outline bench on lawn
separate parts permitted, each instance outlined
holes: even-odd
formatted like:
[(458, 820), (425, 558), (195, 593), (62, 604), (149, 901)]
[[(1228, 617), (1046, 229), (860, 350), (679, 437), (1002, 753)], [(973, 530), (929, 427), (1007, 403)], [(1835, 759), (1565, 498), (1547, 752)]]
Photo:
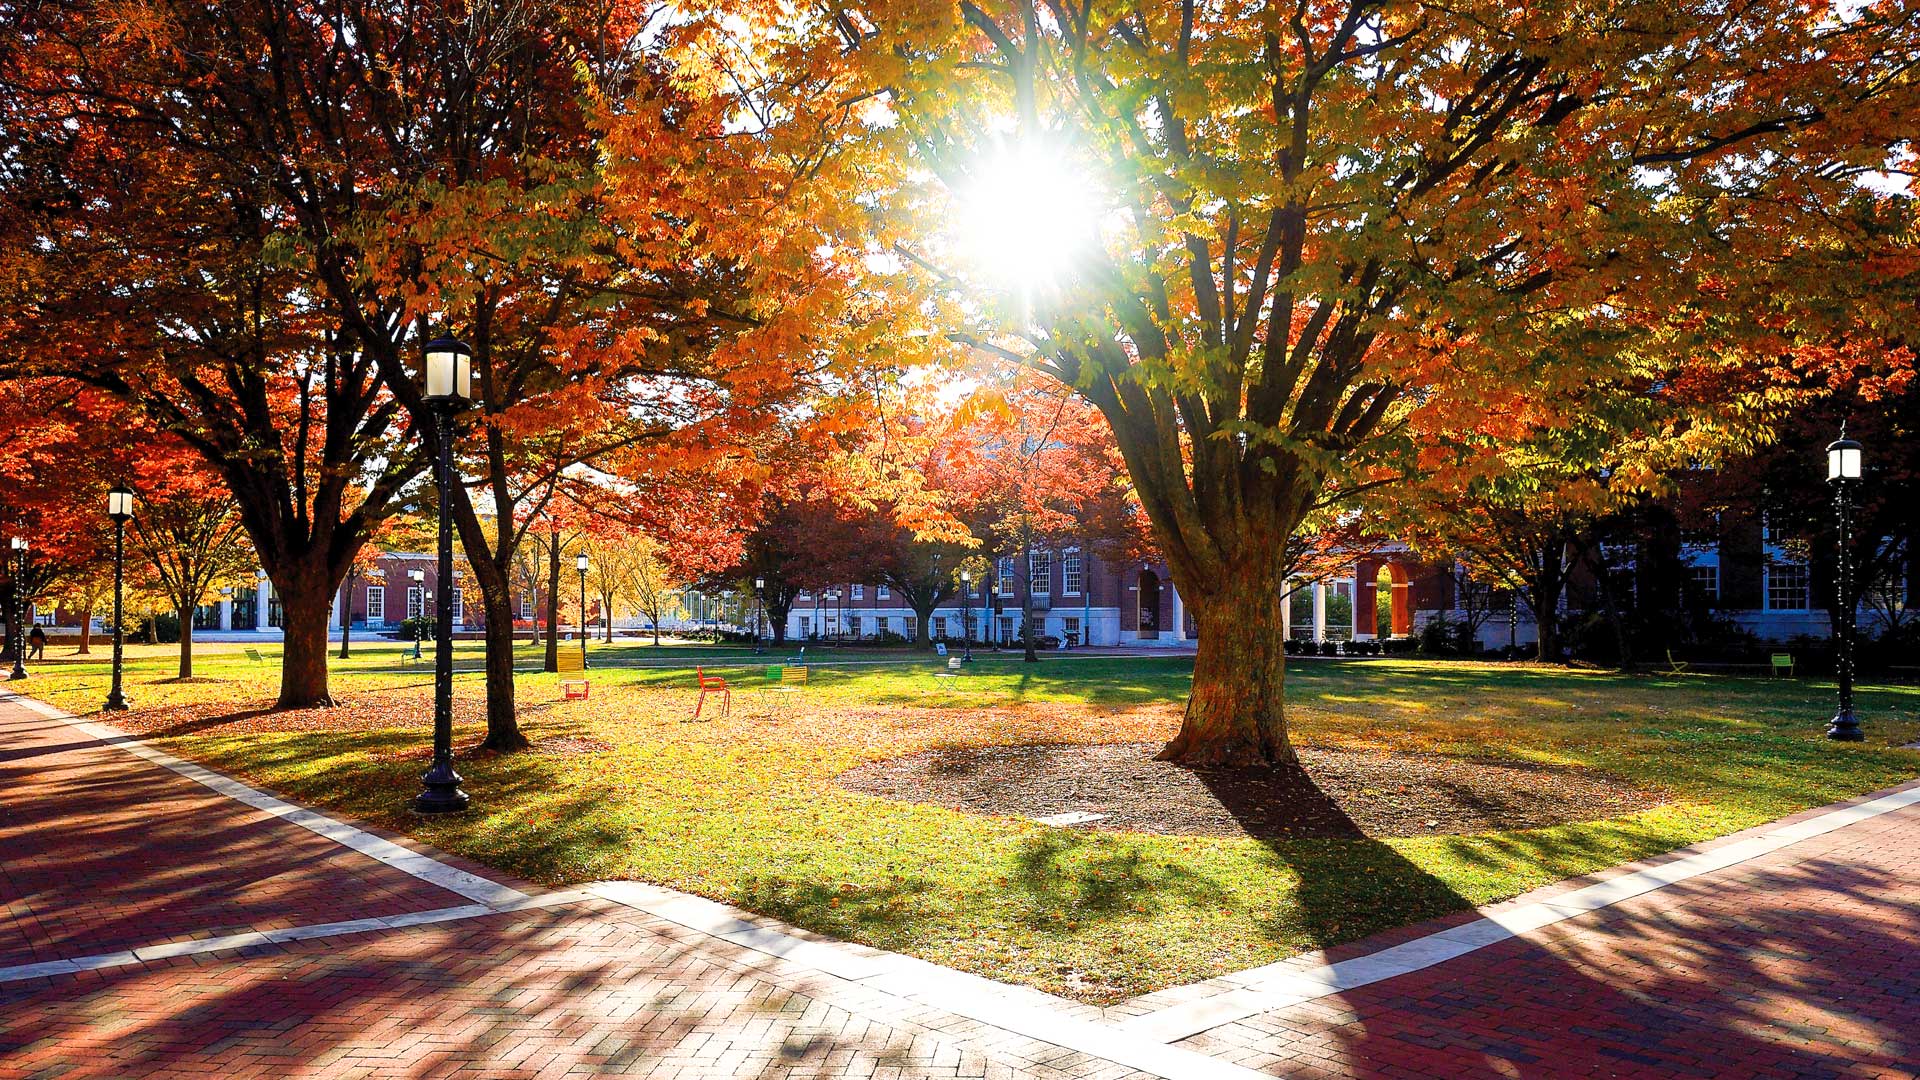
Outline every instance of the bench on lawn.
[(246, 648), (244, 651), (245, 658), (254, 663), (264, 663), (266, 659), (260, 651), (254, 648)]
[(1771, 653), (1769, 672), (1771, 678), (1783, 672), (1790, 677), (1794, 675), (1795, 667), (1794, 657), (1789, 653)]

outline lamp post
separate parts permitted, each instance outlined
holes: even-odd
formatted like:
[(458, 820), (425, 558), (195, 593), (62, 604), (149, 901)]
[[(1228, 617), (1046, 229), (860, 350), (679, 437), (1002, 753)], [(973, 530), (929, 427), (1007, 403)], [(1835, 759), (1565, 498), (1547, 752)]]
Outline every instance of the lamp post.
[(580, 598), (580, 647), (582, 670), (587, 667), (587, 576), (590, 563), (589, 557), (584, 551), (576, 555), (575, 566), (579, 576)]
[(422, 642), (421, 621), (426, 613), (424, 581), (425, 577), (424, 571), (417, 568), (407, 570), (407, 576), (421, 592), (421, 601), (420, 610), (417, 615), (409, 615), (414, 624), (415, 646), (412, 657), (419, 660), (422, 656)]
[(10, 546), (15, 558), (13, 600), (14, 610), (9, 620), (13, 638), (14, 665), (9, 680), (20, 680), (28, 677), (23, 661), (27, 645), (27, 636), (25, 628), (25, 582), (29, 542), (22, 536), (11, 537)]
[(110, 689), (102, 711), (126, 711), (130, 706), (123, 693), (123, 655), (124, 639), (123, 616), (124, 544), (125, 526), (134, 514), (134, 492), (124, 484), (118, 484), (108, 491), (108, 514), (115, 527), (112, 660)]
[(350, 659), (350, 627), (354, 603), (355, 585), (358, 574), (356, 566), (350, 564), (346, 574), (345, 585), (345, 600), (342, 606), (342, 640), (339, 659)]
[(968, 663), (973, 661), (971, 650), (973, 628), (972, 624), (971, 595), (970, 590), (971, 572), (963, 569), (959, 575), (962, 582), (963, 608), (963, 662)]
[(1827, 728), (1827, 738), (1837, 741), (1859, 742), (1865, 739), (1853, 706), (1854, 644), (1856, 617), (1852, 567), (1852, 514), (1853, 488), (1862, 478), (1862, 445), (1846, 436), (1843, 424), (1840, 438), (1827, 447), (1828, 480), (1833, 489), (1838, 526), (1837, 547), (1836, 601), (1838, 621), (1834, 627), (1836, 640), (1836, 672), (1838, 679), (1838, 709)]
[[(451, 520), (448, 505), (454, 481), (452, 462), (453, 417), (472, 402), (471, 349), (458, 341), (443, 337), (428, 343), (425, 349), (426, 401), (435, 416), (436, 453), (434, 467), (438, 499), (437, 580), (450, 581), (453, 561)], [(452, 654), (451, 625), (446, 619), (436, 619), (435, 699), (433, 721), (433, 762), (422, 778), (423, 790), (413, 799), (414, 810), (429, 814), (464, 810), (470, 802), (452, 762)]]
[(760, 635), (762, 622), (764, 618), (764, 599), (765, 581), (764, 577), (756, 577), (754, 581), (755, 595), (755, 608), (753, 630), (753, 646), (756, 654), (763, 653), (763, 649)]

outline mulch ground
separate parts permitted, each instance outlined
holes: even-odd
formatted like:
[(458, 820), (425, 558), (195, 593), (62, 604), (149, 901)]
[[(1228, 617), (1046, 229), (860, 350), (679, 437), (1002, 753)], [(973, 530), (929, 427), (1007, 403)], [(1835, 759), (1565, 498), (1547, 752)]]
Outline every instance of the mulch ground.
[(1300, 749), (1303, 768), (1196, 768), (1151, 760), (1158, 742), (1099, 745), (1023, 745), (941, 749), (868, 764), (842, 774), (837, 782), (855, 792), (985, 814), (1042, 817), (1077, 811), (1106, 815), (1082, 827), (1163, 834), (1253, 838), (1382, 837), (1465, 833), (1528, 828), (1611, 817), (1659, 805), (1665, 797), (1596, 771), (1419, 753)]

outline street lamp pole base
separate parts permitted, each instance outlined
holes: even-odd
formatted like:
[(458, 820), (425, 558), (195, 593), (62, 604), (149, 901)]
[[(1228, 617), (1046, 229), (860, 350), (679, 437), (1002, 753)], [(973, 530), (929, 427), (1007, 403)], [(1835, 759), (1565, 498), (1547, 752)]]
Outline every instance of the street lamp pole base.
[(423, 790), (412, 801), (412, 809), (421, 814), (439, 814), (463, 811), (469, 806), (469, 796), (459, 787), (463, 779), (448, 765), (443, 768), (437, 765), (422, 776)]
[(1864, 742), (1864, 734), (1857, 719), (1851, 710), (1842, 710), (1832, 718), (1826, 731), (1826, 736), (1829, 740), (1847, 742)]
[(10, 682), (29, 678), (29, 673), (23, 667), (16, 665), (8, 677)]
[(129, 711), (131, 705), (123, 695), (116, 693), (108, 697), (102, 707), (102, 711), (111, 712)]

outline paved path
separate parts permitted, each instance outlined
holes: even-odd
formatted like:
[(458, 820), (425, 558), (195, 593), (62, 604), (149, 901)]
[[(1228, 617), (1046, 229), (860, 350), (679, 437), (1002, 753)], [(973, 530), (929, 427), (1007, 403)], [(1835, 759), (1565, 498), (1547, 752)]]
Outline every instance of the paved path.
[(0, 1080), (111, 1077), (787, 1077), (1257, 1080), (1263, 1074), (1293, 1077), (1920, 1076), (1920, 785), (1822, 810), (1672, 856), (1320, 954), (1148, 996), (1104, 1011), (869, 949), (827, 941), (693, 897), (627, 882), (556, 893), (313, 813), (32, 702), (0, 701)]

